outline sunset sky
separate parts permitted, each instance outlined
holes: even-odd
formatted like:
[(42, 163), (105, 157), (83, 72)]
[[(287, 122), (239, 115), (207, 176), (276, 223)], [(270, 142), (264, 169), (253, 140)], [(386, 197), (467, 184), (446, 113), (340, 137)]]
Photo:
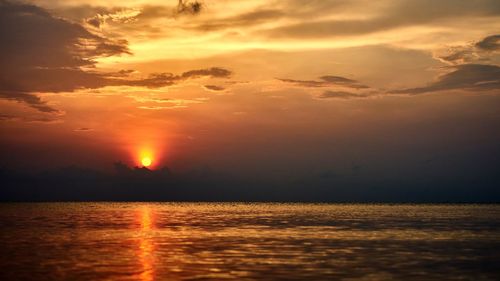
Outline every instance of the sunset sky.
[(202, 167), (224, 174), (249, 178), (279, 179), (347, 175), (383, 179), (431, 177), (493, 177), (500, 169), (500, 2), (496, 0), (384, 0), (378, 1), (226, 0), (182, 1), (126, 0), (114, 1), (72, 0), (0, 1), (0, 166), (23, 170), (38, 170), (73, 165), (111, 171), (113, 162), (121, 161), (130, 166), (138, 166), (144, 154), (151, 158), (153, 170), (165, 166), (179, 171)]

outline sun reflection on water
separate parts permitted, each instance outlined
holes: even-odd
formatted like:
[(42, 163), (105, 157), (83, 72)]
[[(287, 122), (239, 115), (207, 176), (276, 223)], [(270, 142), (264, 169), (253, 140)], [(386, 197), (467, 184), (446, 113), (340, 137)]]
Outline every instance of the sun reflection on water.
[(150, 281), (154, 280), (154, 247), (153, 242), (151, 236), (151, 231), (153, 228), (151, 209), (146, 206), (140, 209), (140, 222), (139, 251), (138, 255), (140, 262), (142, 266), (142, 272), (140, 275), (140, 280), (145, 281)]

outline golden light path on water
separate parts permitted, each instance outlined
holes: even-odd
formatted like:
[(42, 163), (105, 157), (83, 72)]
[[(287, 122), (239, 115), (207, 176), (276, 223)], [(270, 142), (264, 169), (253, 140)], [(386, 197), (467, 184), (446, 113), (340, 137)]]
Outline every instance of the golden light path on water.
[(151, 210), (149, 206), (142, 206), (139, 211), (140, 221), (139, 251), (138, 255), (140, 262), (142, 266), (142, 272), (140, 275), (140, 281), (150, 281), (154, 280), (154, 247), (153, 242), (151, 236), (151, 232), (153, 228), (153, 224), (152, 219)]

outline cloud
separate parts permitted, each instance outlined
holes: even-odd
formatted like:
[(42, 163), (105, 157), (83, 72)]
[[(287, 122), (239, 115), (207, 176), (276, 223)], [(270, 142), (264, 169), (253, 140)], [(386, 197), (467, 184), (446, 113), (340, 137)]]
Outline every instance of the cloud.
[(456, 64), (462, 64), (478, 60), (480, 58), (479, 56), (471, 47), (467, 46), (468, 47), (452, 47), (445, 51), (445, 54), (437, 55), (435, 55), (436, 58), (442, 62), (455, 65)]
[(140, 109), (152, 110), (175, 109), (187, 108), (189, 106), (193, 104), (201, 104), (206, 102), (210, 99), (206, 98), (182, 99), (155, 98), (145, 98), (141, 96), (131, 96), (129, 97), (140, 103), (145, 103), (150, 105), (143, 105), (136, 107)]
[(297, 86), (314, 88), (321, 87), (343, 86), (344, 87), (356, 89), (366, 89), (370, 87), (360, 83), (358, 81), (339, 76), (326, 75), (318, 78), (321, 80), (304, 80), (286, 79), (282, 79), (278, 78), (280, 81), (297, 85)]
[(79, 25), (52, 16), (44, 10), (34, 5), (16, 3), (0, 0), (0, 37), (3, 41), (0, 45), (0, 60), (2, 64), (0, 68), (0, 97), (25, 103), (41, 112), (53, 113), (58, 111), (48, 105), (32, 92), (51, 92), (70, 91), (83, 87), (94, 87), (102, 83), (103, 79), (100, 74), (83, 71), (81, 67), (94, 67), (96, 58), (129, 53), (126, 41), (113, 41), (91, 33)]
[(350, 79), (338, 76), (323, 76), (319, 78), (326, 82), (330, 83), (344, 86), (357, 89), (365, 88), (369, 88), (368, 86), (361, 84), (357, 81)]
[(87, 23), (97, 28), (98, 28), (105, 23), (105, 17), (104, 19), (101, 15), (97, 15), (93, 17), (86, 20)]
[(98, 13), (94, 16), (86, 19), (85, 22), (94, 27), (99, 28), (108, 22), (112, 22), (121, 23), (121, 24), (136, 21), (136, 17), (142, 12), (138, 9), (129, 9), (121, 8), (123, 9), (114, 8), (114, 9), (102, 13)]
[(450, 72), (438, 77), (436, 81), (428, 85), (428, 86), (395, 91), (395, 93), (414, 94), (418, 94), (437, 91), (458, 89), (465, 90), (483, 91), (500, 90), (500, 67), (496, 65), (486, 63), (492, 63), (494, 57), (500, 49), (500, 35), (490, 35), (476, 42), (473, 42), (466, 45), (458, 46), (454, 46), (445, 51), (445, 54), (434, 54), (434, 57), (445, 63), (453, 65)]
[(500, 34), (496, 34), (498, 35), (492, 35), (487, 37), (480, 41), (475, 44), (475, 46), (481, 49), (489, 51), (493, 51), (500, 50)]
[[(359, 82), (359, 81), (340, 76), (329, 75), (326, 75), (319, 77), (319, 80), (306, 80), (284, 79), (277, 79), (286, 83), (290, 83), (300, 87), (310, 88), (314, 89), (319, 88), (331, 88), (327, 90), (320, 93), (313, 92), (312, 94), (315, 98), (322, 99), (342, 99), (363, 98), (370, 97), (370, 92), (374, 91), (369, 91), (370, 87)], [(351, 91), (357, 91), (355, 93)]]
[(73, 130), (76, 132), (86, 132), (93, 131), (93, 130), (92, 128), (84, 127), (80, 127), (82, 128), (77, 128)]
[[(413, 95), (439, 91), (452, 90), (462, 90), (485, 91), (500, 90), (500, 67), (495, 65), (487, 64), (461, 64), (459, 65), (449, 66), (450, 71), (440, 76), (433, 82), (426, 86), (422, 87), (404, 89), (396, 90), (384, 93), (379, 93), (380, 95), (393, 94), (402, 94)], [(371, 96), (372, 92), (366, 90), (371, 88), (355, 80), (339, 76), (326, 75), (321, 77), (317, 80), (277, 79), (283, 82), (306, 88), (333, 88), (333, 89), (325, 91), (316, 97), (323, 99), (334, 98), (350, 99), (348, 98), (365, 98)], [(352, 90), (361, 90), (361, 92), (352, 92)]]
[(465, 64), (452, 67), (454, 70), (441, 76), (434, 82), (424, 87), (413, 88), (394, 91), (392, 93), (403, 94), (408, 94), (412, 95), (438, 91), (462, 89), (461, 90), (489, 91), (490, 90), (500, 90), (500, 67), (495, 65), (471, 64)]
[[(388, 30), (403, 27), (421, 25), (453, 19), (459, 18), (485, 16), (498, 16), (500, 13), (500, 5), (498, 1), (492, 0), (480, 0), (476, 1), (458, 0), (443, 0), (438, 2), (429, 0), (403, 0), (394, 2), (389, 6), (380, 11), (380, 7), (370, 6), (368, 2), (358, 1), (351, 5), (358, 12), (363, 12), (372, 14), (373, 16), (363, 19), (333, 19), (313, 17), (307, 14), (295, 15), (303, 20), (265, 30), (260, 30), (257, 34), (264, 35), (268, 37), (295, 38), (314, 38), (359, 35)], [(306, 4), (309, 6), (319, 6), (321, 1)]]
[(53, 92), (70, 92), (80, 89), (93, 89), (108, 86), (126, 85), (153, 88), (169, 86), (187, 79), (192, 79), (202, 77), (225, 78), (231, 76), (231, 71), (217, 67), (187, 71), (179, 75), (168, 73), (152, 74), (146, 78), (134, 79), (129, 76), (134, 70), (124, 70), (117, 72), (95, 72), (96, 58), (126, 54), (130, 54), (125, 40), (111, 40), (90, 32), (82, 26), (53, 16), (43, 9), (34, 5), (11, 2), (0, 0), (0, 37), (3, 41), (0, 45), (0, 98), (22, 102), (39, 111), (47, 113), (55, 113), (59, 111), (51, 107), (34, 93)]
[(461, 64), (468, 63), (489, 61), (495, 55), (500, 51), (500, 35), (492, 35), (486, 37), (479, 41), (470, 44), (458, 46), (453, 46), (444, 51), (444, 54), (435, 54), (435, 57), (443, 62), (450, 64)]
[(315, 18), (340, 12), (349, 6), (356, 6), (364, 1), (356, 1), (354, 4), (353, 1), (338, 0), (330, 1), (309, 1), (304, 5), (304, 1), (296, 0), (282, 0), (280, 1), (266, 1), (264, 5), (260, 5), (253, 10), (234, 15), (231, 12), (231, 16), (207, 20), (194, 24), (189, 28), (201, 31), (213, 31), (225, 29), (254, 26), (271, 22), (275, 23), (280, 20), (285, 20), (306, 21), (312, 18)]
[(201, 11), (203, 6), (201, 2), (197, 1), (178, 0), (177, 10), (177, 14), (194, 14), (192, 15), (199, 14)]
[(204, 85), (204, 88), (211, 91), (217, 91), (215, 92), (224, 91), (225, 89), (225, 88), (220, 86), (214, 85)]
[(99, 57), (116, 55), (129, 53), (126, 41), (113, 41), (91, 33), (80, 25), (56, 18), (43, 9), (33, 5), (10, 2), (0, 0), (0, 32), (2, 40), (0, 47), (0, 56), (3, 65), (1, 69), (2, 72), (11, 67), (16, 69), (33, 68), (75, 68), (85, 66), (92, 66), (96, 63), (92, 59)]
[(179, 0), (177, 6), (153, 5), (144, 5), (136, 8), (124, 7), (114, 7), (110, 8), (85, 5), (66, 7), (58, 11), (63, 15), (71, 18), (76, 21), (82, 21), (94, 28), (104, 29), (108, 26), (112, 25), (117, 28), (125, 32), (130, 32), (130, 30), (137, 30), (138, 26), (142, 32), (146, 31), (150, 31), (154, 33), (156, 29), (150, 26), (151, 22), (157, 19), (174, 18), (183, 15), (198, 15), (202, 10), (204, 6), (200, 1), (185, 1)]
[(223, 68), (217, 67), (213, 67), (208, 69), (203, 69), (193, 70), (185, 72), (181, 75), (181, 78), (187, 79), (188, 78), (195, 78), (203, 76), (207, 76), (215, 78), (225, 78), (230, 77), (232, 73), (228, 70)]
[(0, 91), (0, 99), (5, 99), (27, 104), (29, 106), (41, 112), (48, 113), (60, 113), (60, 111), (50, 106), (38, 96), (29, 93), (19, 92), (15, 93), (11, 92), (4, 92)]
[(109, 79), (105, 82), (111, 85), (120, 85), (139, 86), (151, 88), (155, 88), (169, 86), (188, 79), (194, 79), (202, 77), (219, 78), (227, 78), (231, 76), (232, 72), (226, 69), (218, 67), (212, 67), (212, 68), (192, 70), (183, 73), (179, 75), (175, 75), (171, 73), (162, 73), (152, 74), (147, 78), (134, 80), (128, 79)]
[(203, 31), (211, 31), (230, 28), (246, 26), (252, 26), (285, 17), (287, 15), (281, 10), (264, 8), (234, 16), (218, 19), (208, 21), (197, 24), (192, 27), (193, 29)]
[(360, 98), (364, 98), (369, 96), (366, 94), (358, 94), (342, 91), (325, 91), (318, 97), (322, 99), (335, 98), (343, 99)]

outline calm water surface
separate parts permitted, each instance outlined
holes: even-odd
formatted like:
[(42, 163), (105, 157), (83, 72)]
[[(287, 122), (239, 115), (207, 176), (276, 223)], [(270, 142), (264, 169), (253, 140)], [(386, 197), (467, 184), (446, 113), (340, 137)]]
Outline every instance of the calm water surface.
[(220, 280), (224, 279), (251, 280), (255, 279), (344, 280), (500, 280), (500, 205), (347, 205), (325, 204), (137, 203), (18, 203), (0, 205), (0, 280)]

